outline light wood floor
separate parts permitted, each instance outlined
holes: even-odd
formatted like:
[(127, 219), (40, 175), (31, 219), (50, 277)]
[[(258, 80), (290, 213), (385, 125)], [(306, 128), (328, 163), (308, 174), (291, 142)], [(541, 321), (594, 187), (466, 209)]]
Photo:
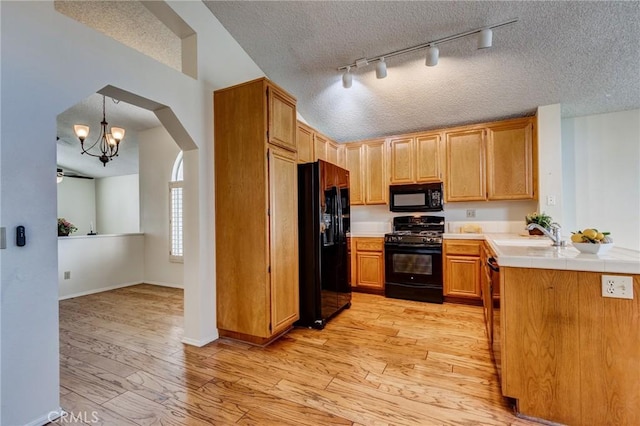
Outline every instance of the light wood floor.
[(324, 330), (295, 329), (268, 347), (262, 348), (222, 339), (201, 348), (182, 345), (182, 291), (149, 285), (139, 285), (60, 302), (61, 404), (66, 411), (81, 416), (87, 423), (111, 425), (192, 425), (231, 424), (324, 425), (328, 424), (365, 425), (436, 425), (453, 424), (480, 425), (533, 424), (514, 416), (501, 395), (485, 336), (481, 308), (451, 304), (439, 305), (389, 299), (373, 295), (353, 293), (353, 306), (330, 322)]

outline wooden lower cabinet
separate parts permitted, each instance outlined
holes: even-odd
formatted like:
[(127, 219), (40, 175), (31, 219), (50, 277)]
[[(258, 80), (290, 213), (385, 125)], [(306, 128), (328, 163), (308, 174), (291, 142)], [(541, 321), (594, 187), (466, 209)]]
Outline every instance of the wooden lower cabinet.
[(640, 275), (633, 275), (634, 300), (604, 298), (601, 294), (601, 273), (572, 271), (501, 267), (502, 387), (503, 395), (517, 399), (518, 410), (521, 414), (563, 424), (579, 425), (640, 425), (640, 297)]
[(384, 238), (370, 237), (357, 237), (352, 238), (351, 271), (351, 285), (353, 290), (360, 291), (377, 293), (382, 294), (384, 291)]
[(484, 243), (480, 240), (445, 240), (443, 253), (444, 261), (444, 291), (445, 301), (460, 301), (480, 305), (482, 300), (481, 295), (480, 276), (481, 278), (481, 248)]

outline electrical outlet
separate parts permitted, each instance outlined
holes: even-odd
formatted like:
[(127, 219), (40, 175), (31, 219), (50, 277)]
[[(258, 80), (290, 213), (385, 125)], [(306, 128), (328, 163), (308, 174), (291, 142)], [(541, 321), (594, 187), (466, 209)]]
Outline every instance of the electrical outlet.
[(614, 298), (633, 299), (633, 282), (632, 277), (628, 276), (606, 275), (602, 275), (602, 296), (605, 297)]
[(70, 279), (71, 272), (69, 271), (64, 271), (64, 279), (66, 280)]
[(547, 205), (550, 206), (555, 206), (556, 204), (556, 196), (554, 195), (548, 195), (547, 198)]
[(469, 218), (475, 218), (476, 216), (476, 210), (474, 209), (467, 209), (466, 212), (466, 217)]

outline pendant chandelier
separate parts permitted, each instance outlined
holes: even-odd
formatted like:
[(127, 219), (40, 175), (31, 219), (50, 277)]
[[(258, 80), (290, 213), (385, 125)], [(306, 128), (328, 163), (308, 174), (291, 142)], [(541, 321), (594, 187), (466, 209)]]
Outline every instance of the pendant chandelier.
[[(85, 149), (84, 142), (89, 133), (89, 126), (80, 124), (74, 125), (74, 130), (76, 135), (79, 139), (81, 144), (82, 154), (87, 154), (91, 156), (96, 157), (102, 162), (104, 167), (114, 157), (118, 155), (119, 144), (125, 136), (125, 129), (117, 127), (112, 127), (110, 132), (108, 129), (108, 123), (106, 119), (105, 96), (103, 94), (103, 100), (102, 104), (103, 110), (103, 116), (101, 124), (101, 131), (99, 136), (93, 144)], [(89, 151), (98, 146), (101, 153), (93, 153)]]

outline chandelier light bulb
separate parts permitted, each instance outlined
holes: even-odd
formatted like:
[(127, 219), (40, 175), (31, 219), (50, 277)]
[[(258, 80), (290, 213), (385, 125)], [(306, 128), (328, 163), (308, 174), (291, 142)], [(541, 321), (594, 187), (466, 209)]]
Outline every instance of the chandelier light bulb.
[(111, 129), (111, 133), (114, 139), (119, 143), (124, 137), (125, 133), (125, 129), (117, 127), (112, 127)]
[(88, 136), (90, 127), (86, 125), (74, 125), (74, 131), (77, 137), (82, 141)]
[(376, 78), (378, 79), (382, 79), (387, 77), (387, 68), (386, 63), (384, 57), (383, 58), (382, 56), (376, 65)]
[(343, 75), (342, 77), (342, 81), (343, 87), (348, 89), (352, 87), (352, 83), (353, 77), (351, 73), (350, 72), (350, 68), (352, 67), (347, 67), (347, 69)]
[(427, 49), (427, 52), (425, 64), (425, 65), (431, 67), (435, 66), (438, 64), (439, 56), (439, 48), (433, 44)]
[(111, 133), (109, 133), (106, 135), (106, 139), (108, 144), (111, 148), (115, 147), (118, 143), (118, 142)]

